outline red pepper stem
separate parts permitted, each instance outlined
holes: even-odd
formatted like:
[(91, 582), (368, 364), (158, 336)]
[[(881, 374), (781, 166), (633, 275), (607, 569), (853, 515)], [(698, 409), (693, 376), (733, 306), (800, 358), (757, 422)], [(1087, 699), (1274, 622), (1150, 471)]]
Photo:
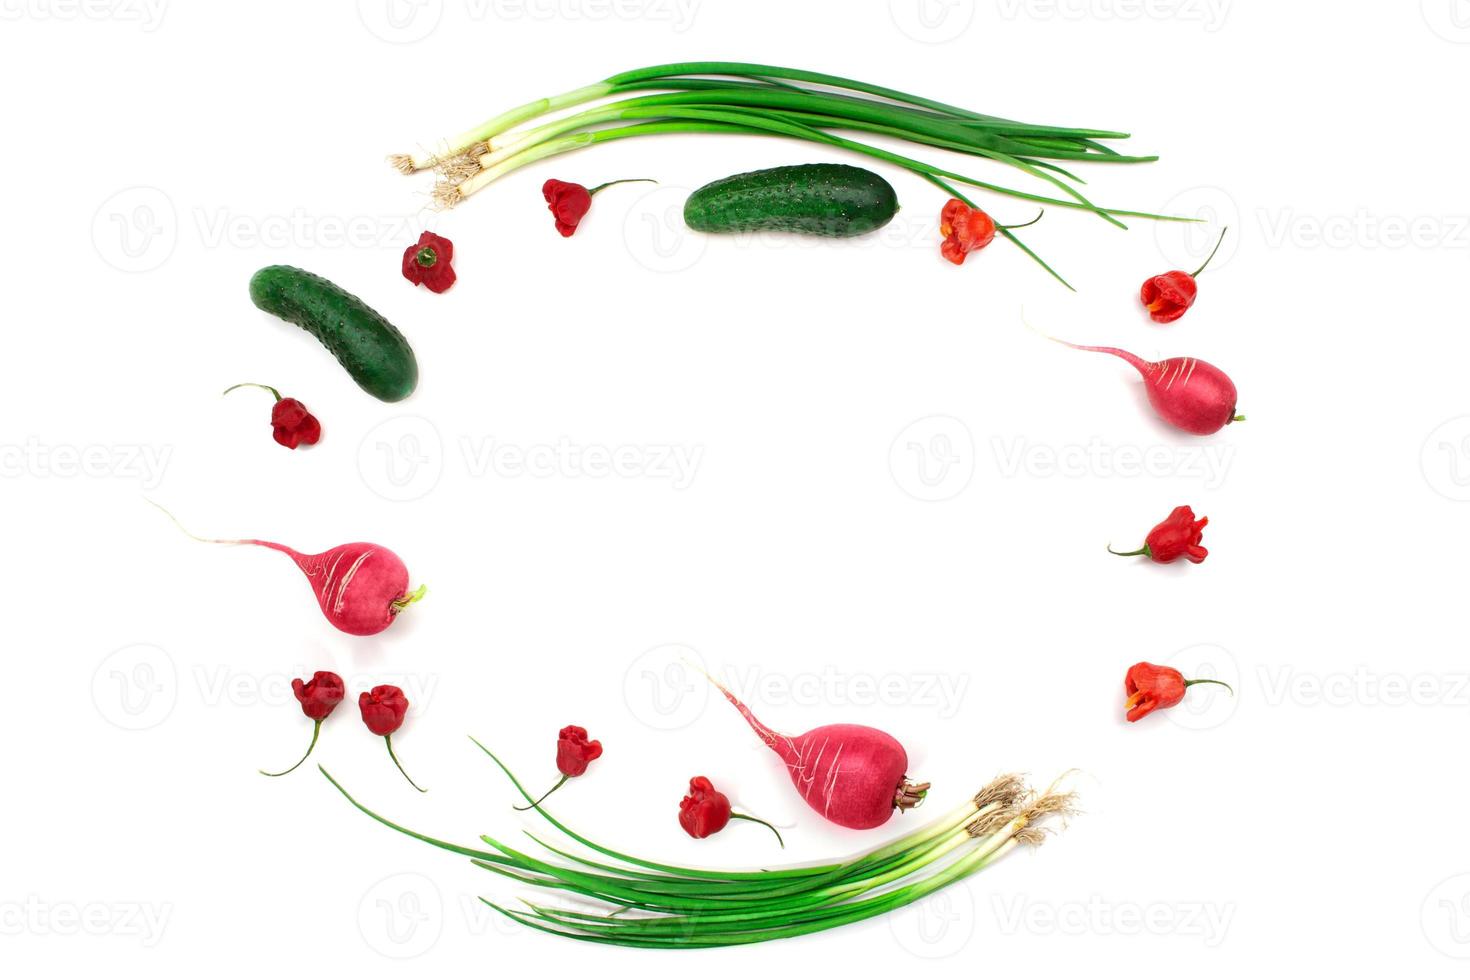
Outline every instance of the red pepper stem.
[(628, 179), (622, 179), (605, 182), (589, 189), (589, 196), (594, 195), (605, 188), (617, 184), (632, 182), (650, 182), (657, 183), (656, 180), (649, 178), (630, 178)]
[(272, 386), (256, 383), (239, 383), (228, 388), (221, 394), (227, 394), (232, 391), (242, 387), (254, 387), (261, 388), (270, 392), (274, 397), (276, 401), (282, 400), (282, 396), (278, 390)]
[(1107, 549), (1111, 554), (1119, 556), (1141, 556), (1152, 557), (1151, 550), (1147, 544), (1146, 544), (1136, 551), (1119, 552), (1112, 549), (1110, 544)]
[(397, 758), (391, 743), (391, 734), (384, 736), (386, 745), (391, 759), (400, 772), (413, 788), (422, 793), (428, 792), (426, 790), (418, 786), (408, 775)]
[(760, 824), (771, 830), (776, 837), (780, 845), (784, 850), (784, 842), (778, 830), (770, 823), (753, 816), (732, 812), (730, 815), (732, 819), (741, 819)]
[(1184, 683), (1186, 688), (1193, 685), (1203, 683), (1216, 684), (1226, 687), (1230, 692), (1232, 696), (1234, 695), (1233, 688), (1227, 683), (1223, 681), (1212, 679), (1186, 679)]
[(1028, 227), (1037, 223), (1044, 215), (1044, 209), (1041, 209), (1036, 217), (1025, 223), (1010, 225), (996, 225), (997, 230), (1011, 230)]
[(319, 720), (315, 720), (313, 734), (310, 743), (306, 752), (297, 763), (288, 769), (283, 771), (274, 773), (263, 770), (258, 771), (263, 775), (273, 777), (283, 776), (293, 771), (301, 765), (311, 754), (317, 742), (322, 722)]
[(552, 788), (545, 793), (538, 799), (526, 806), (517, 806), (512, 808), (518, 811), (523, 811), (538, 808), (543, 801), (561, 787), (570, 777), (564, 774)]
[(1228, 230), (1228, 226), (1222, 229), (1214, 248), (1201, 266), (1191, 274), (1192, 278), (1198, 277), (1205, 269), (1214, 257), (1223, 241), (1224, 236)]

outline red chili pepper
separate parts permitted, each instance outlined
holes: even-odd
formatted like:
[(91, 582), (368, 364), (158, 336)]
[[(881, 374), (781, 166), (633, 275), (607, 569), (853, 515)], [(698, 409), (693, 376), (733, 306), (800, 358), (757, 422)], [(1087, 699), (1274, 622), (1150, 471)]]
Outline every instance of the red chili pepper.
[(940, 230), (944, 238), (941, 244), (941, 252), (944, 258), (957, 265), (963, 264), (968, 253), (984, 248), (992, 242), (996, 233), (996, 226), (992, 218), (982, 210), (971, 207), (958, 199), (950, 198), (943, 207), (940, 216)]
[(542, 192), (555, 221), (556, 230), (564, 237), (570, 237), (576, 230), (581, 221), (590, 209), (592, 196), (607, 187), (616, 184), (631, 182), (657, 182), (647, 178), (611, 180), (590, 189), (580, 184), (552, 179), (548, 179), (543, 185)]
[(1134, 722), (1156, 710), (1169, 708), (1181, 702), (1189, 686), (1202, 683), (1218, 684), (1225, 687), (1233, 693), (1233, 689), (1226, 682), (1210, 679), (1185, 679), (1178, 670), (1141, 661), (1129, 668), (1125, 676), (1125, 692), (1128, 696), (1125, 703), (1126, 719), (1130, 722)]
[(1177, 270), (1152, 277), (1144, 282), (1141, 288), (1140, 297), (1152, 320), (1159, 323), (1170, 323), (1180, 318), (1194, 303), (1197, 295), (1196, 279), (1210, 263), (1223, 240), (1227, 228), (1223, 229), (1214, 248), (1203, 264), (1193, 274)]
[(1182, 557), (1193, 563), (1201, 563), (1207, 556), (1209, 551), (1200, 545), (1203, 529), (1208, 523), (1208, 516), (1196, 520), (1191, 506), (1178, 506), (1172, 510), (1168, 517), (1149, 532), (1142, 547), (1134, 551), (1118, 552), (1108, 549), (1111, 553), (1121, 556), (1145, 556), (1157, 563), (1166, 564), (1171, 563)]
[(402, 725), (409, 707), (409, 703), (403, 691), (395, 685), (379, 685), (359, 695), (359, 706), (363, 722), (373, 734), (383, 736), (391, 759), (410, 784), (420, 792), (426, 792), (411, 779), (398, 761), (391, 742), (391, 737)]
[(588, 731), (584, 728), (572, 725), (559, 730), (556, 748), (556, 765), (562, 776), (555, 785), (534, 802), (525, 807), (514, 807), (518, 810), (527, 810), (536, 807), (565, 783), (570, 778), (583, 775), (591, 763), (602, 755), (603, 747), (599, 740), (588, 740)]
[(761, 824), (772, 830), (783, 849), (784, 842), (776, 828), (767, 822), (751, 816), (733, 812), (728, 797), (716, 789), (707, 777), (697, 776), (690, 780), (688, 793), (680, 802), (679, 824), (691, 837), (702, 839), (722, 830), (731, 819), (741, 819)]
[(240, 383), (225, 389), (225, 394), (242, 387), (256, 387), (269, 391), (275, 398), (271, 419), (274, 440), (280, 445), (293, 450), (300, 445), (314, 445), (320, 440), (321, 426), (319, 420), (309, 412), (304, 404), (295, 398), (283, 398), (278, 390), (271, 386), (252, 383)]
[(403, 254), (402, 274), (411, 283), (424, 286), (435, 293), (443, 293), (455, 283), (457, 276), (452, 266), (453, 246), (452, 241), (425, 230), (421, 235), (417, 243), (408, 247)]
[(309, 757), (317, 742), (322, 723), (345, 697), (345, 684), (340, 676), (330, 671), (316, 671), (309, 682), (293, 678), (292, 688), (304, 714), (314, 722), (313, 734), (307, 751), (298, 762), (287, 770), (273, 773), (260, 770), (263, 775), (275, 777), (290, 773)]

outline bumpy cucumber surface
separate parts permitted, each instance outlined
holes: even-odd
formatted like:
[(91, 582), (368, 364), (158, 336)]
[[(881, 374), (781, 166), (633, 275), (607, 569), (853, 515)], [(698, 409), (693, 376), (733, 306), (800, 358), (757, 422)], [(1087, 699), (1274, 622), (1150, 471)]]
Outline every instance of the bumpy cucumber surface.
[(249, 289), (253, 303), (264, 311), (298, 325), (313, 335), (329, 350), (363, 390), (385, 402), (395, 402), (408, 397), (416, 387), (418, 371), (415, 355), (403, 335), (386, 319), (354, 295), (322, 277), (295, 267), (280, 265), (259, 269), (250, 280)]
[(706, 232), (735, 232), (773, 230), (830, 237), (850, 237), (870, 232), (888, 223), (899, 208), (894, 188), (878, 174), (855, 166), (824, 163), (786, 166), (734, 175), (703, 186), (690, 195), (685, 204), (684, 219), (689, 228)]

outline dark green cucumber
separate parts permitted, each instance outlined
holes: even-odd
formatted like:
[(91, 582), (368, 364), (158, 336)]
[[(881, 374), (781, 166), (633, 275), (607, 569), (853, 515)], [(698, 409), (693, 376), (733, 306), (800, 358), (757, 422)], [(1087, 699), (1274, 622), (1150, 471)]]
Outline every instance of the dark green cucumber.
[(296, 267), (279, 265), (262, 268), (251, 277), (249, 288), (252, 301), (259, 309), (298, 325), (313, 335), (328, 349), (362, 389), (382, 401), (397, 402), (413, 393), (418, 379), (417, 361), (408, 342), (389, 321), (351, 293), (324, 278)]
[(893, 187), (876, 173), (854, 166), (822, 163), (780, 167), (729, 176), (701, 187), (688, 197), (684, 209), (684, 221), (693, 230), (708, 232), (784, 231), (828, 237), (851, 237), (872, 231), (888, 223), (899, 208)]

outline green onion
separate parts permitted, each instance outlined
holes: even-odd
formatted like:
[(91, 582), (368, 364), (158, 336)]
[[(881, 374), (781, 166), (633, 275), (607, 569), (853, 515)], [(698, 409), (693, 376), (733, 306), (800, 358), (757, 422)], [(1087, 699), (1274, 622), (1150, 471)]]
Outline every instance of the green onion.
[[(538, 806), (534, 808), (553, 828), (598, 857), (582, 856), (526, 835), (551, 856), (540, 858), (485, 835), (482, 847), (467, 847), (422, 835), (382, 817), (353, 798), (323, 767), (318, 769), (359, 810), (388, 827), (432, 845), (470, 858), (474, 865), (521, 884), (579, 897), (582, 909), (523, 899), (523, 908), (512, 908), (481, 898), (488, 906), (525, 926), (569, 939), (640, 948), (704, 948), (748, 944), (809, 934), (880, 915), (909, 904), (990, 866), (1019, 845), (1039, 845), (1045, 833), (1039, 825), (1047, 816), (1072, 812), (1073, 795), (1052, 787), (1041, 793), (1028, 789), (1018, 775), (999, 776), (955, 811), (890, 843), (853, 858), (821, 865), (747, 871), (715, 871), (659, 863), (618, 852), (576, 833)], [(534, 798), (497, 757), (477, 742), (529, 803)]]
[[(859, 80), (785, 67), (737, 62), (688, 62), (641, 68), (507, 110), (446, 141), (435, 151), (390, 156), (390, 162), (404, 174), (434, 168), (441, 178), (432, 195), (437, 205), (450, 208), (510, 172), (547, 158), (613, 140), (649, 135), (699, 133), (782, 136), (827, 145), (897, 165), (932, 183), (958, 182), (1006, 196), (1051, 206), (1088, 211), (1121, 228), (1123, 216), (1175, 221), (1192, 219), (1098, 206), (1077, 190), (1082, 180), (1056, 162), (1137, 163), (1155, 161), (1155, 156), (1123, 155), (1103, 141), (1126, 139), (1128, 134), (1110, 129), (1037, 125), (981, 113)], [(1041, 194), (972, 177), (843, 136), (838, 131), (867, 133), (953, 152), (1008, 166), (1051, 187), (1053, 194)], [(632, 95), (535, 125), (543, 116), (624, 95)], [(1065, 280), (1007, 230), (1002, 233), (1065, 285)]]

